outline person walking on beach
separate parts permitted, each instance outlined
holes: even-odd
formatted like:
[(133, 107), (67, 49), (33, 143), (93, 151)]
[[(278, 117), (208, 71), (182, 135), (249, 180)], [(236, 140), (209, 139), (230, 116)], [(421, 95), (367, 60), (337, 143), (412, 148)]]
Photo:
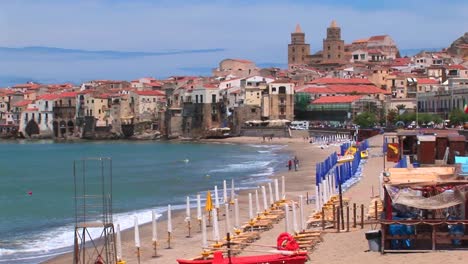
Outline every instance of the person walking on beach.
[(290, 172), (292, 168), (292, 160), (288, 160), (288, 166)]
[(294, 158), (294, 163), (295, 171), (298, 171), (299, 163), (299, 161), (295, 155)]

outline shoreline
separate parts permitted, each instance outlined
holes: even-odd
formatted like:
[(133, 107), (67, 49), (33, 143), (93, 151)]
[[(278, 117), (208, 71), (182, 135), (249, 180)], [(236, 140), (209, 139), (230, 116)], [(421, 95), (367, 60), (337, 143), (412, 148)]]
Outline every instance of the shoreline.
[[(192, 221), (192, 230), (190, 239), (186, 237), (188, 233), (187, 226), (185, 222), (185, 209), (172, 210), (173, 239), (171, 243), (171, 249), (166, 249), (167, 245), (166, 238), (167, 240), (167, 212), (164, 212), (158, 220), (158, 237), (159, 241), (158, 254), (161, 257), (156, 258), (152, 258), (153, 248), (152, 250), (151, 235), (152, 231), (151, 222), (140, 225), (141, 249), (141, 263), (176, 263), (176, 258), (191, 258), (201, 254), (201, 235), (198, 224), (196, 220), (196, 210), (191, 209)], [(315, 162), (321, 161), (332, 152), (337, 150), (338, 147), (323, 150), (312, 144), (306, 143), (301, 138), (276, 138), (272, 141), (263, 142), (261, 137), (233, 137), (225, 139), (208, 139), (198, 140), (199, 143), (237, 144), (246, 145), (252, 144), (259, 145), (284, 145), (285, 147), (279, 150), (281, 152), (289, 152), (292, 156), (295, 155), (301, 160), (301, 166), (298, 172), (277, 172), (267, 177), (270, 182), (275, 179), (281, 179), (281, 176), (286, 176), (287, 196), (295, 196), (298, 191), (305, 197), (307, 190), (311, 195), (313, 192), (312, 188), (305, 189), (304, 180), (308, 179), (308, 185), (312, 186), (314, 183)], [(123, 259), (130, 263), (136, 262), (136, 259), (133, 234), (133, 227), (120, 232), (122, 235), (122, 250)], [(254, 189), (236, 191), (236, 196), (239, 200), (239, 207), (244, 209), (248, 207), (247, 197)], [(68, 263), (72, 262), (72, 252), (60, 255), (48, 260), (42, 263)], [(223, 207), (220, 210), (220, 230), (222, 235), (224, 228), (224, 223), (225, 219), (222, 213)], [(248, 217), (247, 209), (245, 209), (240, 212), (241, 223), (246, 222)], [(208, 228), (208, 237), (211, 236), (211, 228)], [(274, 244), (275, 241), (270, 241), (269, 244)], [(183, 250), (181, 250), (181, 242), (183, 245)], [(296, 176), (293, 180), (290, 176)], [(310, 154), (320, 154), (318, 155), (308, 155)]]

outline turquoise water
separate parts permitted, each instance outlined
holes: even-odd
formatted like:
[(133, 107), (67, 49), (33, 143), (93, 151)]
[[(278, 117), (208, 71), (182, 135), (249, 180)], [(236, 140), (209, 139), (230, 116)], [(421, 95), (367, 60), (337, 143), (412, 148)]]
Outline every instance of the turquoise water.
[(277, 170), (282, 170), (286, 154), (278, 152), (279, 146), (180, 143), (127, 142), (55, 143), (44, 141), (32, 143), (0, 143), (0, 263), (37, 263), (43, 259), (68, 250), (73, 243), (74, 204), (73, 161), (87, 157), (111, 157), (113, 165), (113, 196), (114, 220), (124, 227), (131, 227), (134, 219), (130, 216), (137, 214), (141, 222), (150, 221), (150, 209), (156, 209), (162, 213), (167, 204), (172, 204), (176, 208), (183, 208), (186, 195), (193, 197), (199, 192), (204, 192), (216, 185), (221, 189), (223, 180), (235, 179), (237, 189), (253, 187)]

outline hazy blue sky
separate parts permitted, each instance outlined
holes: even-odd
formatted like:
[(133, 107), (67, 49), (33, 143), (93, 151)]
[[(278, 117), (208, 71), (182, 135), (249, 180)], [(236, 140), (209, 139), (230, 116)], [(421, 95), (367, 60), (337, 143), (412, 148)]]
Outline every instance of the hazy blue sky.
[[(92, 78), (130, 79), (140, 76), (167, 76), (173, 74), (195, 74), (216, 66), (218, 61), (227, 57), (238, 57), (251, 59), (259, 63), (286, 64), (288, 41), (296, 23), (300, 23), (313, 50), (319, 50), (327, 27), (334, 18), (341, 27), (343, 39), (347, 42), (372, 35), (390, 34), (401, 48), (426, 48), (447, 46), (468, 29), (468, 1), (458, 0), (446, 1), (438, 0), (346, 1), (342, 0), (292, 1), (261, 0), (213, 1), (189, 0), (152, 1), (148, 0), (18, 0), (0, 2), (0, 47), (41, 46), (83, 50), (106, 50), (150, 52), (185, 51), (182, 55), (126, 56), (120, 59), (103, 57), (97, 55), (82, 57), (59, 52), (52, 57), (47, 54), (9, 54), (6, 59), (0, 59), (0, 76), (12, 76), (51, 80), (81, 80)], [(193, 54), (191, 50), (207, 50)]]

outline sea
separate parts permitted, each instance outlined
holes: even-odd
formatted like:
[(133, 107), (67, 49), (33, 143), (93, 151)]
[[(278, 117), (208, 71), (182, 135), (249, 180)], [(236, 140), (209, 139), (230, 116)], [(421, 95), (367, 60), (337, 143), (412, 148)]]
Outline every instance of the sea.
[[(56, 143), (52, 141), (18, 142), (0, 142), (0, 263), (39, 263), (55, 256), (72, 250), (75, 218), (74, 205), (74, 161), (90, 158), (107, 157), (112, 158), (113, 220), (123, 229), (133, 227), (134, 216), (138, 217), (139, 223), (151, 222), (151, 211), (155, 209), (160, 217), (170, 203), (173, 209), (181, 209), (185, 207), (186, 196), (191, 197), (192, 207), (196, 207), (196, 194), (205, 194), (209, 190), (213, 191), (215, 185), (222, 191), (223, 180), (227, 180), (229, 187), (231, 179), (234, 179), (236, 192), (243, 189), (254, 188), (260, 183), (269, 181), (268, 176), (286, 169), (284, 165), (289, 154), (281, 150), (283, 146), (271, 145), (248, 145), (226, 144), (118, 141), (66, 143)], [(90, 175), (101, 175), (91, 165), (86, 173)]]

